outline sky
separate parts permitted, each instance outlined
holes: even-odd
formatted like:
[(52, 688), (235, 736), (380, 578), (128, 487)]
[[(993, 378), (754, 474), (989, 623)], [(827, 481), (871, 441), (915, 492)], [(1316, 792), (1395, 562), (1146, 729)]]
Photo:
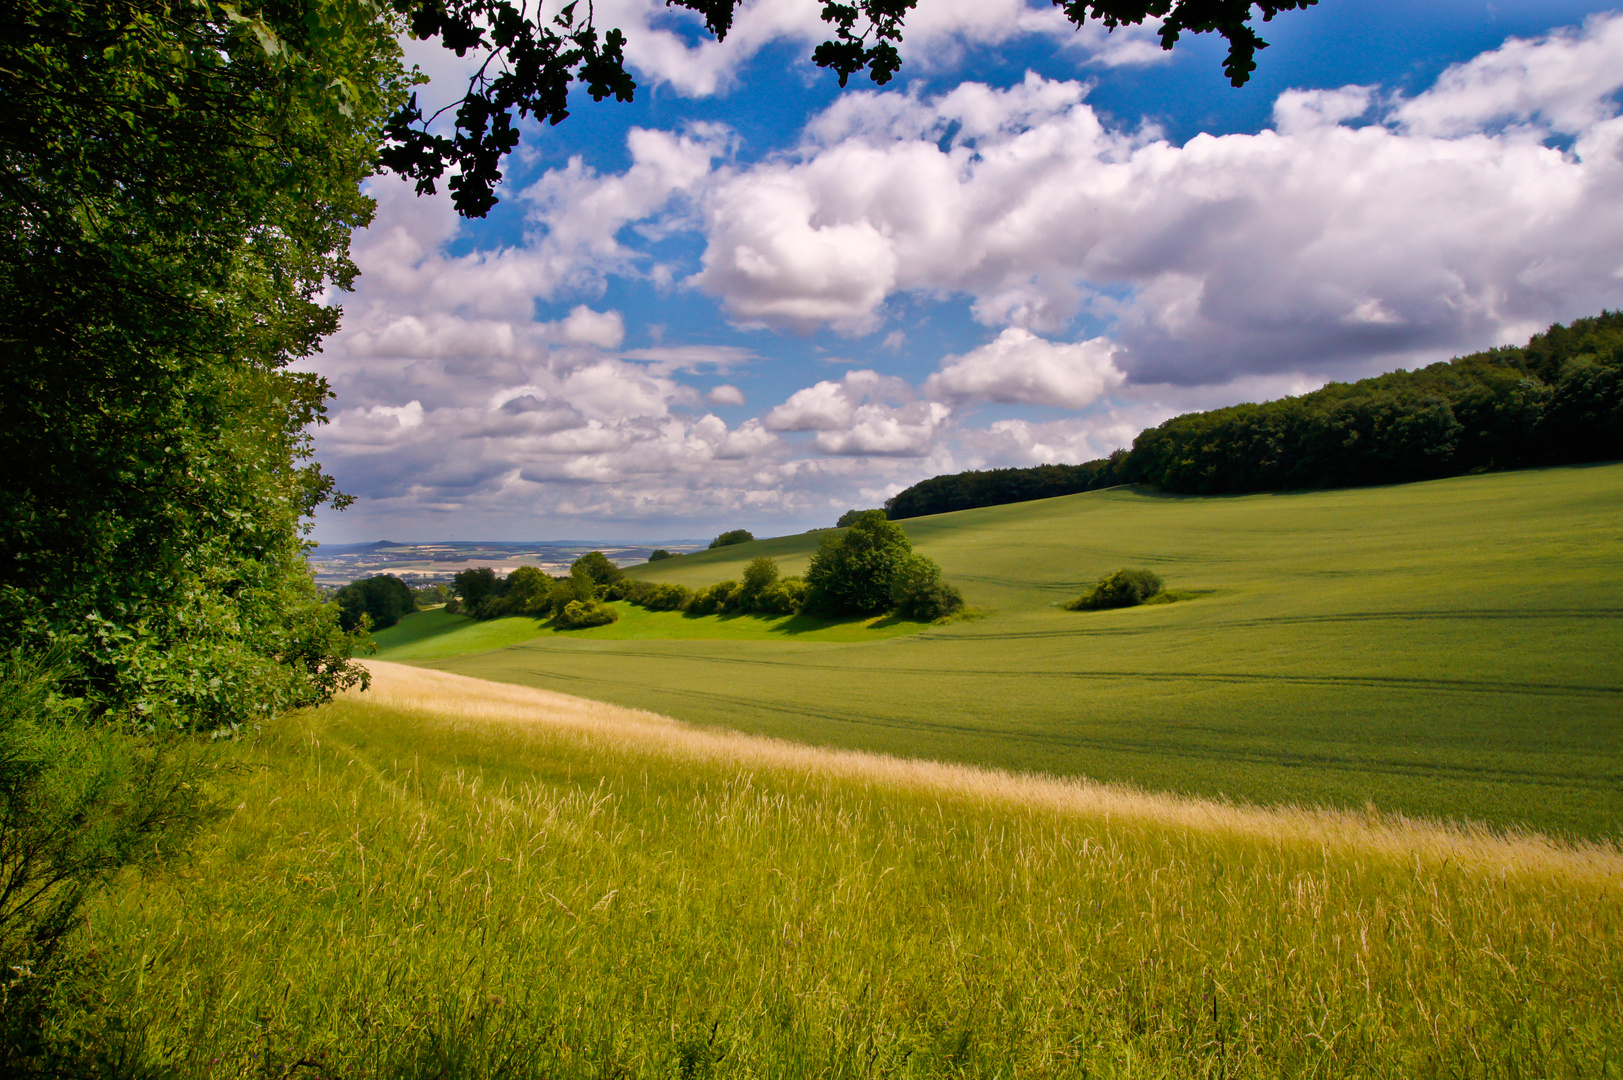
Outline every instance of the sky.
[[(391, 175), (369, 180), (377, 218), (351, 241), (359, 282), (330, 300), (344, 307), (342, 328), (308, 364), (334, 386), (329, 423), (315, 430), (317, 457), (356, 503), (316, 516), (319, 542), (699, 538), (742, 526), (761, 536), (806, 531), (941, 472), (1097, 459), (1177, 413), (1268, 399), (1524, 339), (1549, 324), (1623, 306), (1623, 12), (1569, 0), (1331, 0), (1260, 26), (1268, 47), (1250, 84), (1235, 90), (1221, 75), (1222, 39), (1190, 38), (1163, 53), (1151, 28), (1077, 31), (1051, 6), (1025, 0), (922, 0), (907, 27), (901, 74), (883, 89), (857, 76), (844, 91), (809, 56), (826, 35), (817, 0), (752, 0), (723, 44), (659, 0), (596, 0), (597, 25), (622, 27), (638, 88), (633, 104), (571, 99), (572, 116), (554, 128), (527, 124), (488, 219), (459, 220), (444, 193), (422, 197)], [(452, 100), (466, 67), (434, 43), (405, 42), (406, 57), (433, 80), (419, 92), (428, 104)]]

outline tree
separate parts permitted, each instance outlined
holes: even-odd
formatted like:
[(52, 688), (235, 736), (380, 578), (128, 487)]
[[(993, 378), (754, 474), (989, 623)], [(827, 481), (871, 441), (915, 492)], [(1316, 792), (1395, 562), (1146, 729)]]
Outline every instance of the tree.
[(753, 541), (755, 538), (752, 533), (744, 529), (737, 529), (721, 533), (709, 543), (709, 549), (735, 545)]
[(901, 527), (888, 520), (882, 511), (867, 511), (843, 533), (825, 536), (811, 559), (805, 578), (808, 587), (807, 608), (835, 614), (870, 614), (888, 610), (893, 604), (892, 591), (912, 552), (911, 544)]
[(571, 565), (571, 575), (583, 574), (593, 582), (598, 592), (602, 592), (624, 577), (624, 572), (600, 551), (593, 551), (576, 559)]
[(750, 611), (756, 608), (761, 598), (779, 580), (779, 568), (777, 562), (769, 556), (762, 555), (753, 559), (745, 566), (738, 599), (739, 605), (744, 611)]
[[(434, 134), (413, 95), (390, 119), (382, 161), (397, 173), (417, 180), (418, 193), (432, 193), (443, 175), (453, 174), (448, 186), (459, 214), (482, 218), (497, 202), (493, 189), (501, 179), (500, 160), (518, 145), (516, 118), (531, 116), (557, 124), (568, 116), (568, 86), (573, 81), (583, 82), (593, 100), (632, 101), (636, 85), (624, 65), (624, 35), (616, 28), (599, 37), (589, 5), (584, 12), (570, 2), (551, 22), (532, 21), (525, 9), (505, 0), (393, 0), (394, 10), (407, 17), (415, 38), (438, 38), (460, 56), (471, 50), (487, 54), (456, 109), (454, 133)], [(1091, 18), (1112, 29), (1158, 19), (1162, 48), (1171, 50), (1184, 34), (1218, 33), (1229, 43), (1223, 69), (1235, 87), (1245, 85), (1256, 66), (1255, 54), (1267, 46), (1252, 26), (1254, 8), (1266, 23), (1281, 12), (1312, 7), (1317, 0), (1053, 0), (1078, 29)], [(814, 49), (813, 62), (834, 72), (843, 88), (853, 74), (867, 71), (874, 84), (886, 85), (902, 65), (896, 45), (902, 38), (905, 21), (919, 0), (854, 0), (850, 3), (825, 3), (821, 13), (834, 36)], [(671, 4), (698, 12), (719, 41), (730, 31), (740, 0), (667, 0)]]
[(491, 567), (473, 567), (458, 572), (454, 575), (452, 588), (459, 599), (462, 611), (474, 615), (486, 599), (500, 596), (503, 585)]
[(665, 549), (654, 549), (650, 554), (647, 561), (650, 562), (662, 561), (674, 557), (672, 552)]
[(329, 387), (317, 376), (289, 371), (338, 323), (323, 291), (349, 286), (348, 236), (372, 214), (358, 183), (372, 171), (385, 118), (405, 97), (394, 22), (362, 0), (312, 0), (258, 9), (183, 0), (170, 4), (22, 0), (7, 7), (0, 44), (0, 490), (0, 648), (59, 649), (70, 658), (69, 690), (88, 699), (93, 711), (196, 729), (242, 723), (315, 701), (361, 679), (331, 607), (323, 608), (305, 567), (300, 525), (334, 490), (310, 459), (307, 426), (322, 419)]
[(382, 630), (394, 625), (405, 615), (416, 610), (416, 601), (411, 589), (397, 577), (390, 575), (378, 575), (350, 583), (339, 590), (334, 597), (340, 609), (340, 625), (347, 631), (356, 630), (361, 624), (361, 616), (366, 616), (371, 630)]

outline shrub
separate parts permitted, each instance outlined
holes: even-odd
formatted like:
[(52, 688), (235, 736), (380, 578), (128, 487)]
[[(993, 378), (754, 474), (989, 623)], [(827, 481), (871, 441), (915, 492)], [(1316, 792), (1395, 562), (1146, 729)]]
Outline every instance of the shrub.
[(722, 533), (709, 544), (710, 549), (749, 542), (755, 539), (752, 533), (743, 529), (738, 529)]
[(558, 626), (567, 629), (583, 628), (611, 624), (618, 620), (618, 612), (603, 602), (574, 600), (569, 602), (555, 620)]
[(1066, 607), (1070, 610), (1098, 610), (1136, 606), (1161, 592), (1165, 585), (1160, 577), (1147, 569), (1122, 568), (1111, 573)]
[(906, 618), (921, 621), (933, 621), (956, 613), (964, 608), (965, 602), (959, 590), (944, 581), (937, 580), (909, 594), (897, 608), (898, 613)]
[(792, 577), (778, 580), (762, 592), (756, 599), (755, 610), (761, 614), (774, 615), (792, 615), (801, 611), (805, 604), (808, 588), (804, 580)]
[(652, 610), (682, 610), (688, 607), (694, 596), (693, 590), (679, 584), (669, 583), (660, 583), (655, 586), (644, 606)]
[(502, 598), (503, 614), (543, 615), (551, 610), (553, 579), (535, 566), (519, 566), (507, 577)]
[(884, 513), (884, 511), (874, 510), (863, 510), (851, 509), (841, 514), (836, 523), (836, 528), (843, 528), (848, 527), (853, 524), (865, 514), (870, 513)]
[(673, 553), (665, 549), (654, 549), (648, 558), (648, 562), (660, 561), (674, 557)]
[(695, 593), (687, 608), (688, 613), (696, 615), (704, 615), (725, 613), (736, 606), (736, 600), (740, 587), (738, 582), (729, 580), (702, 588)]

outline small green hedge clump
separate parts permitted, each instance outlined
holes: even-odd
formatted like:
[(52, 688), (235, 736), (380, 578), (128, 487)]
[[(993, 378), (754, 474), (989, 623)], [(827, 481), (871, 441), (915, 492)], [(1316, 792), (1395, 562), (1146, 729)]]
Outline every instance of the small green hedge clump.
[(618, 619), (618, 612), (603, 602), (574, 600), (568, 603), (555, 619), (556, 625), (565, 629), (585, 628), (615, 623)]
[(1112, 572), (1067, 606), (1067, 610), (1101, 610), (1137, 606), (1163, 591), (1164, 583), (1160, 577), (1147, 569), (1123, 568)]

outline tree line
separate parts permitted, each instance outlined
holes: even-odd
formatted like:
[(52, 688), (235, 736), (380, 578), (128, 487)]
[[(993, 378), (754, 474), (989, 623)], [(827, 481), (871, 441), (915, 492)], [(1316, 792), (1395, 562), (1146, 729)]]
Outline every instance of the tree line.
[(886, 502), (885, 511), (895, 519), (1058, 496), (1135, 482), (1178, 494), (1219, 494), (1400, 483), (1483, 471), (1623, 459), (1623, 312), (1606, 312), (1565, 325), (1556, 323), (1521, 346), (1498, 347), (1411, 371), (1402, 370), (1350, 383), (1333, 383), (1305, 395), (1182, 415), (1141, 433), (1130, 448), (1082, 465), (989, 470), (934, 477), (907, 488)]

